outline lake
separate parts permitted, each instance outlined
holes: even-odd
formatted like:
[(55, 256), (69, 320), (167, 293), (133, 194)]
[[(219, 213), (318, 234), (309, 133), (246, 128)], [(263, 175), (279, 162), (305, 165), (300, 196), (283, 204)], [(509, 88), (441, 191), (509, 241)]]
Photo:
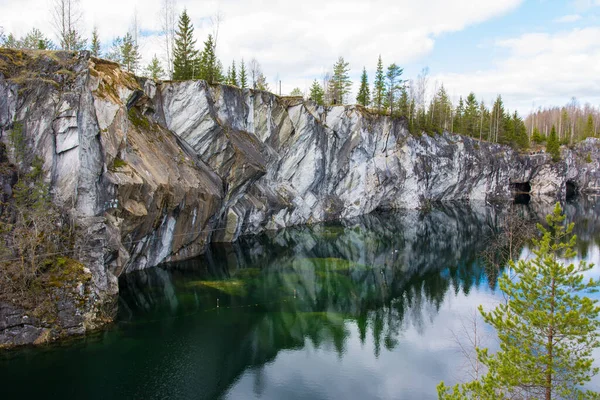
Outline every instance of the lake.
[[(237, 243), (213, 245), (204, 256), (190, 261), (131, 273), (121, 278), (118, 319), (110, 328), (87, 337), (41, 348), (27, 348), (0, 354), (0, 376), (3, 398), (119, 399), (436, 399), (436, 385), (443, 379), (448, 385), (466, 379), (471, 371), (455, 337), (465, 346), (477, 305), (492, 307), (503, 298), (496, 290), (497, 271), (482, 262), (481, 252), (498, 238), (506, 206), (472, 203), (436, 205), (429, 211), (383, 212), (343, 221), (291, 228), (250, 237), (242, 237)], [(568, 219), (575, 222), (580, 257), (600, 265), (600, 201), (581, 199), (566, 206)], [(540, 220), (552, 206), (514, 206), (524, 215)], [(483, 344), (495, 349), (494, 333), (478, 322)], [(594, 379), (589, 387), (600, 390), (600, 379)], [(589, 274), (598, 278), (600, 269), (595, 267)], [(528, 249), (520, 249), (521, 257), (527, 257)]]

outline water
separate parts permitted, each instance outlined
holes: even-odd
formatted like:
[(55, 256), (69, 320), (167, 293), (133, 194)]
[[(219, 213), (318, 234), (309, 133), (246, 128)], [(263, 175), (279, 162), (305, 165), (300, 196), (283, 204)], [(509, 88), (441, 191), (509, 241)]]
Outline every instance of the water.
[[(466, 378), (469, 370), (453, 338), (453, 332), (464, 339), (463, 325), (468, 325), (477, 305), (492, 307), (499, 299), (494, 275), (485, 268), (479, 256), (499, 228), (500, 215), (496, 207), (459, 204), (439, 207), (426, 214), (415, 212), (376, 214), (342, 222), (290, 229), (242, 239), (238, 244), (214, 246), (206, 256), (190, 262), (129, 274), (120, 281), (121, 296), (117, 323), (109, 329), (89, 337), (39, 349), (25, 349), (0, 355), (0, 384), (3, 398), (174, 399), (436, 399), (435, 386), (442, 380), (449, 384)], [(583, 258), (600, 264), (600, 219), (596, 211), (600, 203), (579, 201), (566, 207), (570, 219), (577, 223), (578, 246)], [(522, 211), (540, 217), (550, 209), (530, 206)], [(493, 332), (479, 325), (488, 336), (486, 345), (495, 348)], [(600, 380), (594, 379), (589, 387), (600, 390)], [(600, 269), (594, 268), (589, 275), (598, 277)]]

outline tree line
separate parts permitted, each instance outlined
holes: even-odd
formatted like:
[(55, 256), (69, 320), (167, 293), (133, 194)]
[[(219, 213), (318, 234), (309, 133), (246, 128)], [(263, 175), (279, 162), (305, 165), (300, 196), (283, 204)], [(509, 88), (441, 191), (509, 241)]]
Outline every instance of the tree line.
[[(555, 158), (561, 144), (570, 144), (599, 134), (600, 110), (587, 104), (582, 108), (574, 99), (567, 106), (537, 110), (524, 119), (518, 113), (507, 110), (500, 95), (489, 106), (472, 92), (453, 103), (443, 85), (434, 85), (432, 98), (428, 101), (429, 85), (428, 69), (424, 69), (415, 79), (403, 80), (403, 69), (393, 62), (384, 68), (383, 60), (379, 55), (374, 80), (370, 85), (367, 69), (363, 67), (355, 103), (378, 113), (407, 119), (410, 132), (440, 133), (446, 131), (469, 136), (482, 140), (509, 145), (516, 149), (525, 150), (533, 146), (545, 145)], [(81, 12), (78, 7), (78, 0), (54, 0), (51, 15), (59, 45), (35, 28), (20, 38), (0, 33), (0, 46), (22, 49), (53, 49), (78, 50), (89, 49), (95, 57), (103, 57), (119, 63), (127, 71), (156, 79), (164, 78), (177, 80), (202, 79), (210, 83), (220, 83), (261, 90), (270, 90), (259, 62), (253, 57), (248, 64), (243, 58), (237, 65), (235, 59), (225, 72), (222, 62), (216, 57), (220, 16), (212, 17), (214, 30), (204, 41), (201, 49), (197, 48), (193, 24), (186, 10), (177, 15), (175, 0), (162, 0), (160, 20), (165, 52), (162, 59), (155, 54), (147, 66), (140, 66), (141, 56), (138, 41), (138, 22), (135, 13), (130, 28), (123, 36), (115, 38), (106, 53), (102, 52), (98, 29), (94, 27), (90, 41), (80, 35)], [(320, 82), (315, 79), (306, 95), (297, 87), (289, 95), (307, 97), (321, 105), (349, 104), (355, 101), (350, 98), (353, 86), (348, 62), (340, 56)]]
[(221, 83), (233, 85), (243, 88), (250, 87), (260, 90), (270, 90), (260, 64), (256, 59), (252, 58), (247, 66), (242, 58), (238, 77), (235, 61), (225, 74), (221, 63), (216, 54), (220, 16), (216, 16), (213, 21), (215, 29), (205, 40), (201, 50), (196, 47), (196, 39), (194, 35), (194, 27), (185, 8), (176, 18), (175, 0), (162, 0), (160, 18), (161, 28), (163, 35), (165, 52), (163, 59), (165, 63), (155, 54), (147, 66), (140, 66), (141, 56), (138, 39), (140, 31), (136, 13), (134, 13), (130, 28), (125, 34), (114, 39), (106, 52), (103, 53), (98, 28), (94, 27), (89, 41), (81, 35), (82, 14), (78, 0), (54, 0), (50, 11), (58, 45), (38, 29), (34, 28), (20, 39), (11, 33), (5, 35), (0, 26), (0, 46), (18, 49), (47, 50), (89, 50), (94, 57), (101, 57), (117, 62), (127, 71), (155, 79), (171, 79), (175, 80), (202, 79), (212, 83)]

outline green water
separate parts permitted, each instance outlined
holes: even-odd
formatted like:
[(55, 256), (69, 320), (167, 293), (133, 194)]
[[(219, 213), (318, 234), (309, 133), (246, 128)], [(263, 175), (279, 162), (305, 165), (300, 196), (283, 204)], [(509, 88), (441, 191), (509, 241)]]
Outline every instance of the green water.
[[(40, 349), (25, 349), (0, 355), (0, 376), (1, 398), (114, 399), (435, 399), (435, 387), (441, 379), (450, 384), (466, 377), (465, 361), (452, 338), (452, 331), (458, 332), (478, 304), (493, 306), (498, 300), (494, 274), (484, 267), (478, 256), (498, 231), (499, 215), (495, 207), (460, 204), (436, 208), (425, 215), (415, 212), (376, 214), (337, 223), (294, 228), (243, 239), (236, 244), (213, 246), (205, 256), (189, 262), (131, 273), (121, 278), (118, 321), (111, 328), (88, 337)], [(577, 223), (578, 245), (583, 258), (599, 263), (600, 222), (596, 210), (599, 204), (581, 201), (567, 206), (569, 218)], [(545, 209), (532, 207), (523, 211), (541, 217)], [(589, 386), (600, 389), (597, 378)], [(593, 269), (590, 274), (596, 277), (600, 269)]]

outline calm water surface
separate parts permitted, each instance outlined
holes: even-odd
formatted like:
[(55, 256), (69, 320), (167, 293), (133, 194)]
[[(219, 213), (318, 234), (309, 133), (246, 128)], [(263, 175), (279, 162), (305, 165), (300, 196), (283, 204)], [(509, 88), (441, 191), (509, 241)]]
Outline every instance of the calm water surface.
[[(442, 380), (449, 384), (465, 379), (469, 371), (451, 333), (460, 334), (479, 304), (492, 308), (501, 297), (496, 291), (496, 275), (480, 261), (480, 254), (497, 233), (501, 216), (497, 207), (460, 204), (435, 208), (429, 213), (410, 212), (377, 214), (330, 224), (294, 228), (243, 239), (237, 244), (212, 247), (205, 257), (189, 262), (129, 274), (121, 279), (118, 322), (110, 329), (87, 338), (41, 349), (26, 349), (0, 355), (0, 398), (169, 399), (436, 399), (435, 386)], [(600, 265), (600, 203), (580, 200), (567, 206), (568, 217), (577, 223), (578, 245), (582, 257)], [(541, 218), (550, 209), (532, 206), (522, 211)], [(495, 347), (493, 332), (487, 331), (487, 346)], [(600, 390), (600, 380), (596, 379), (589, 386)], [(594, 268), (589, 275), (598, 277), (600, 268)]]

